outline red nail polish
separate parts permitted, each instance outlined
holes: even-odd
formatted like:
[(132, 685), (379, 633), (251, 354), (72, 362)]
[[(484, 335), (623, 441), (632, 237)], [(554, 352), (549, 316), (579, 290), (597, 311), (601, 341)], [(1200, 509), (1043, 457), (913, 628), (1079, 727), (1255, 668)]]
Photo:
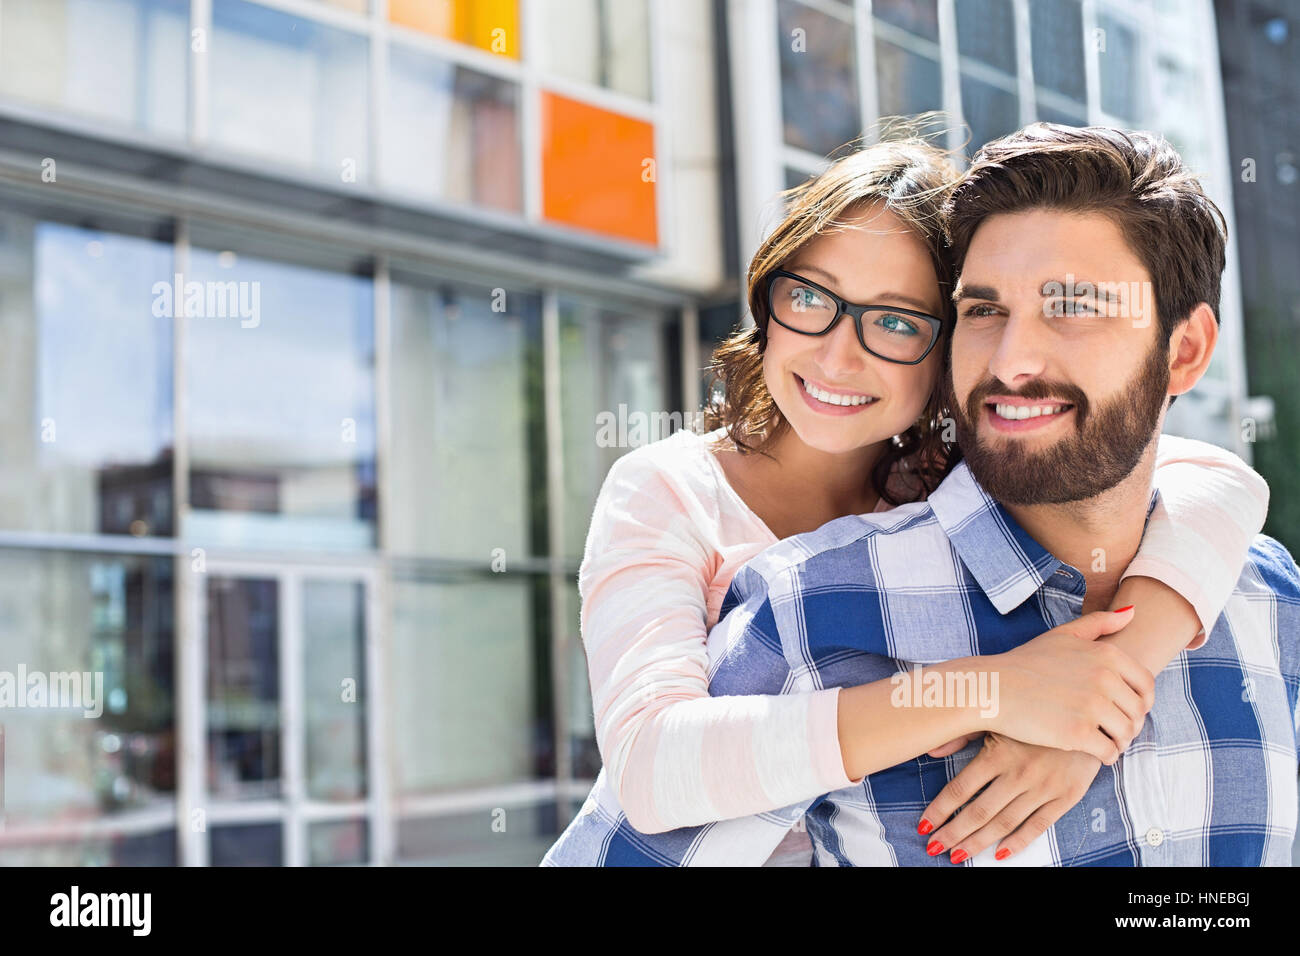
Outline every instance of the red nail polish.
[(1120, 609), (1118, 609), (1113, 613), (1123, 613), (1127, 611), (1132, 609), (1135, 605), (1130, 605)]
[(927, 853), (932, 856), (935, 856), (943, 852), (945, 848), (942, 844), (937, 841), (932, 841), (927, 847)]
[(995, 858), (998, 860), (1002, 860), (1009, 856), (1011, 851), (1007, 848), (1003, 848), (996, 851)]
[(933, 826), (927, 819), (922, 819), (918, 827), (918, 833), (921, 835), (927, 835), (933, 831)]
[(952, 853), (951, 858), (951, 862), (954, 864), (958, 864), (964, 861), (968, 856), (967, 852), (961, 848)]

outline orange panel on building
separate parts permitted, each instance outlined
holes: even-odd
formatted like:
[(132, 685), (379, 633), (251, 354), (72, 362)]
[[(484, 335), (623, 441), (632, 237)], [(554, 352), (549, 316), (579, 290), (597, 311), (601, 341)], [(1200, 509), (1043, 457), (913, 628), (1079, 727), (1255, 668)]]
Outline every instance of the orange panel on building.
[(543, 175), (543, 215), (548, 220), (649, 244), (657, 244), (654, 169), (654, 124), (615, 113), (559, 95), (542, 92)]
[(518, 0), (389, 0), (388, 13), (391, 22), (437, 36), (453, 40), (517, 59), (520, 54)]

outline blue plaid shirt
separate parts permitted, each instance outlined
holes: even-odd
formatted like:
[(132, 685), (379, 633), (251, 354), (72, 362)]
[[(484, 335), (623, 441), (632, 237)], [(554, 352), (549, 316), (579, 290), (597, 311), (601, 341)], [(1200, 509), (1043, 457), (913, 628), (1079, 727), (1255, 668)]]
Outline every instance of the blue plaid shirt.
[[(890, 677), (912, 665), (1004, 652), (1080, 615), (1085, 592), (1084, 576), (1043, 549), (982, 489), (962, 462), (927, 500), (880, 514), (849, 516), (773, 545), (737, 573), (709, 641), (712, 695), (776, 694), (866, 683)], [(1203, 646), (1181, 654), (1157, 676), (1155, 703), (1138, 737), (1113, 768), (1103, 766), (1084, 798), (1020, 854), (995, 862), (993, 845), (963, 865), (1289, 865), (1297, 820), (1298, 739), (1300, 731), (1300, 571), (1281, 544), (1262, 534), (1254, 542), (1233, 595)], [(977, 742), (947, 758), (918, 757), (869, 776), (857, 785), (772, 812), (647, 836), (630, 827), (602, 773), (584, 807), (542, 861), (542, 865), (761, 865), (790, 828), (804, 821), (812, 839), (815, 865), (951, 865), (946, 856), (930, 857), (916, 828), (922, 810), (980, 749)]]

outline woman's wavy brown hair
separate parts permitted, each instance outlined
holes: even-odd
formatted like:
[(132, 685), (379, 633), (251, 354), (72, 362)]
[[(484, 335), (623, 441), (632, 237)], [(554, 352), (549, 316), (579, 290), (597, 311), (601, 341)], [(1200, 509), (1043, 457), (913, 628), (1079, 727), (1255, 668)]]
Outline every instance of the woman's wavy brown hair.
[[(754, 325), (740, 328), (716, 348), (710, 368), (712, 393), (720, 395), (705, 408), (705, 429), (723, 428), (739, 452), (769, 455), (768, 449), (789, 427), (767, 389), (762, 370), (768, 323), (768, 283), (772, 271), (781, 268), (815, 237), (840, 228), (870, 204), (880, 204), (914, 229), (930, 251), (939, 280), (944, 319), (941, 375), (947, 374), (948, 350), (955, 315), (951, 300), (953, 269), (943, 236), (940, 212), (959, 175), (945, 152), (930, 141), (937, 134), (930, 128), (942, 118), (931, 113), (913, 120), (889, 119), (879, 125), (878, 140), (838, 159), (822, 173), (780, 195), (788, 197), (785, 218), (758, 248), (748, 270), (747, 297)], [(890, 441), (869, 476), (874, 492), (893, 506), (917, 499), (931, 492), (960, 458), (959, 450), (942, 440), (948, 414), (937, 386), (917, 423)]]

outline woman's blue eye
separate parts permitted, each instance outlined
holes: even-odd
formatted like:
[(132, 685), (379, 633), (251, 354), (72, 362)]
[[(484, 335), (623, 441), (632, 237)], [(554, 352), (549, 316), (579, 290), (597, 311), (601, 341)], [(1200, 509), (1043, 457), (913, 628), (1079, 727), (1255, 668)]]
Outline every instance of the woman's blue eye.
[(824, 304), (819, 294), (814, 290), (804, 287), (798, 287), (792, 291), (792, 296), (795, 300), (796, 305), (801, 308), (808, 309), (820, 308)]
[(875, 323), (890, 333), (908, 336), (917, 335), (918, 331), (914, 323), (898, 315), (892, 314), (884, 314)]

